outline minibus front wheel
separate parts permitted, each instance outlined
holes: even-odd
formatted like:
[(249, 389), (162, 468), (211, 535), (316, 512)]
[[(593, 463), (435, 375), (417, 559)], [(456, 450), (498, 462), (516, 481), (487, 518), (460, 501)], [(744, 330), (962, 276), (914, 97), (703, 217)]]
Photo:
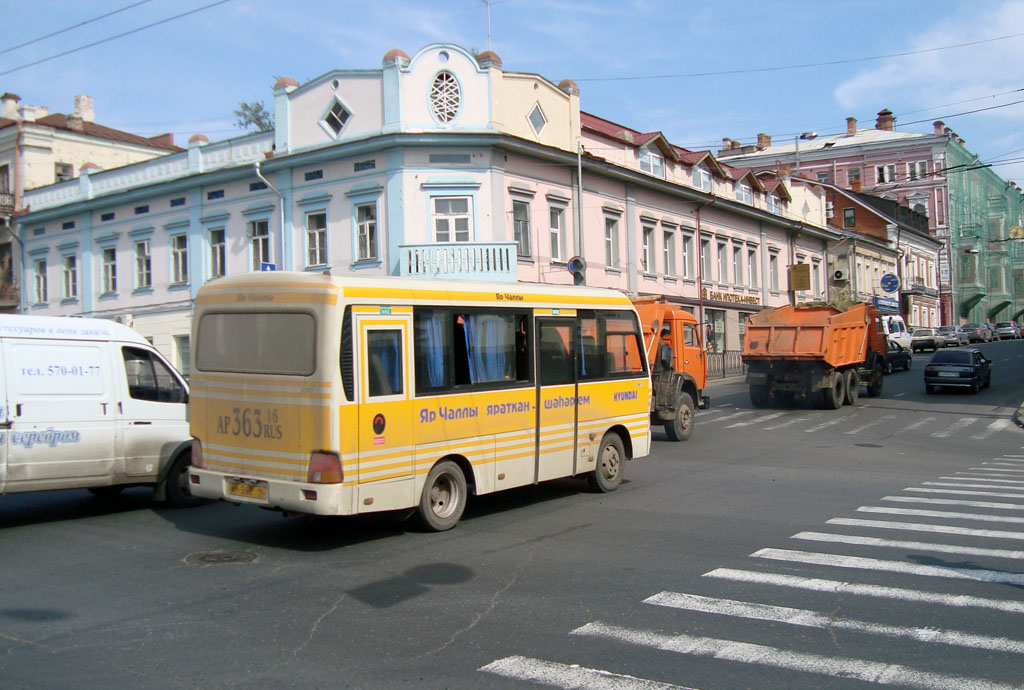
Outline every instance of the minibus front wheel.
[(445, 531), (454, 527), (463, 514), (467, 501), (467, 484), (464, 473), (457, 463), (451, 460), (443, 460), (434, 465), (426, 479), (417, 512), (419, 520), (423, 527), (430, 531)]
[(597, 459), (597, 466), (593, 472), (589, 473), (587, 477), (590, 488), (596, 492), (605, 493), (616, 490), (621, 483), (626, 455), (622, 441), (616, 433), (612, 432), (605, 435), (601, 443)]

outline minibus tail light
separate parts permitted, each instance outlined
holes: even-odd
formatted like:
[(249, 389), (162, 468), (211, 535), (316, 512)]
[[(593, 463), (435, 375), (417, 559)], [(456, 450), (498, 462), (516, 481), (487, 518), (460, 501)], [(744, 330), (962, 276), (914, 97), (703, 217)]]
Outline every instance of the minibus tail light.
[(339, 454), (327, 451), (315, 451), (311, 454), (307, 474), (307, 482), (317, 484), (336, 484), (343, 482), (343, 473)]
[(201, 441), (197, 439), (193, 439), (192, 441), (190, 462), (193, 468), (203, 468), (202, 446)]

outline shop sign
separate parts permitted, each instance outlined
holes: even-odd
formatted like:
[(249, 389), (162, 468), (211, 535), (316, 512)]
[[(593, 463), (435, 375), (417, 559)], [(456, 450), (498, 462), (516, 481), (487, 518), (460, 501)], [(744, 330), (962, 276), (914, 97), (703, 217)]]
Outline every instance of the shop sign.
[(716, 301), (737, 303), (742, 304), (759, 305), (760, 301), (759, 297), (754, 295), (743, 295), (720, 291), (710, 291), (705, 288), (701, 291), (703, 299)]

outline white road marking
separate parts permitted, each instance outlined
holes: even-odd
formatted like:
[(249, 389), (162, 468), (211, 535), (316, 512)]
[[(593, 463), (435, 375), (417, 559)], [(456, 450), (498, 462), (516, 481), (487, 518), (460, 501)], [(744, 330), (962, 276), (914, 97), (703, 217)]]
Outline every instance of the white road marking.
[(989, 424), (985, 431), (970, 437), (973, 440), (984, 440), (995, 433), (1004, 429), (1010, 424), (1010, 419), (999, 419)]
[(849, 430), (843, 433), (849, 435), (858, 434), (869, 428), (885, 422), (894, 419), (896, 415), (886, 415), (873, 422), (868, 423)]
[(977, 472), (957, 472), (958, 475), (967, 475), (962, 477), (958, 476), (951, 477), (947, 476), (938, 477), (940, 479), (958, 481), (984, 481), (1013, 484), (1024, 484), (1024, 480), (1007, 479), (1000, 476), (984, 475)]
[(945, 482), (935, 482), (927, 481), (921, 483), (926, 486), (959, 487), (986, 489), (995, 489), (1012, 491), (1015, 490), (1024, 490), (1024, 488), (999, 486), (990, 484), (980, 484), (960, 483), (960, 484)]
[(913, 488), (907, 488), (903, 491), (912, 492), (957, 495), (987, 496), (1005, 498), (1020, 498), (1020, 494), (1005, 493), (986, 491), (943, 489)]
[(1000, 522), (1020, 524), (1024, 523), (1024, 517), (1007, 516), (949, 511), (937, 511), (917, 509), (885, 507), (877, 506), (862, 506), (857, 509), (857, 512), (877, 513), (923, 517), (931, 517), (977, 521)]
[(878, 559), (779, 549), (762, 549), (750, 555), (759, 558), (816, 565), (900, 573), (925, 577), (936, 577), (1018, 585), (1024, 585), (1024, 573), (1011, 573), (998, 571), (940, 566), (921, 565), (899, 561), (890, 561)]
[(943, 430), (931, 434), (932, 437), (939, 438), (946, 438), (957, 432), (978, 421), (979, 418), (971, 417), (964, 417), (953, 424), (944, 428)]
[(695, 690), (675, 685), (573, 665), (569, 665), (518, 656), (510, 656), (490, 663), (477, 670), (508, 678), (550, 686), (574, 690), (594, 688), (601, 690)]
[(888, 501), (910, 503), (923, 503), (941, 505), (949, 505), (1010, 510), (1024, 510), (1024, 505), (1009, 503), (948, 499), (913, 497), (891, 496), (887, 496), (880, 499)]
[(1024, 559), (1024, 551), (957, 546), (952, 545), (900, 540), (890, 540), (872, 537), (854, 536), (815, 532), (800, 532), (790, 538), (812, 541), (889, 548), (895, 548), (919, 551), (927, 551), (965, 555), (1015, 559)]
[(750, 421), (740, 422), (725, 426), (726, 429), (731, 428), (748, 426), (756, 424), (776, 418), (786, 413), (782, 412), (779, 412), (766, 415)]
[(803, 430), (807, 433), (812, 433), (831, 426), (845, 422), (850, 421), (842, 417), (836, 417), (836, 418), (810, 428)]
[(1024, 540), (1024, 533), (999, 530), (988, 530), (921, 523), (911, 523), (887, 521), (877, 521), (852, 518), (834, 518), (827, 521), (828, 524), (835, 524), (883, 529), (923, 532), (941, 534), (952, 534), (979, 537)]
[(645, 599), (644, 603), (684, 610), (748, 619), (782, 623), (803, 627), (833, 630), (842, 630), (865, 634), (911, 639), (923, 642), (931, 642), (970, 648), (1013, 653), (1024, 653), (1024, 641), (929, 628), (917, 628), (873, 623), (823, 614), (810, 610), (725, 599), (719, 599), (683, 593), (662, 592)]
[(813, 417), (800, 417), (775, 425), (771, 426), (763, 427), (764, 430), (773, 430), (789, 426), (796, 423), (803, 422), (810, 420)]
[(928, 592), (913, 589), (897, 588), (817, 578), (808, 578), (792, 575), (759, 572), (725, 568), (718, 568), (703, 575), (708, 577), (752, 584), (779, 586), (818, 592), (855, 595), (948, 606), (990, 609), (1009, 613), (1024, 614), (1024, 601), (999, 600), (973, 596)]
[(904, 431), (908, 431), (917, 428), (937, 419), (934, 417), (926, 417), (918, 421), (903, 428)]
[(627, 628), (596, 622), (574, 629), (573, 634), (619, 641), (639, 646), (728, 661), (766, 666), (841, 678), (847, 678), (885, 685), (897, 685), (923, 690), (947, 690), (954, 687), (960, 690), (1020, 690), (1019, 686), (1013, 686), (965, 677), (957, 677), (919, 670), (906, 666), (854, 659), (794, 652), (770, 646), (682, 634), (674, 635)]
[(968, 469), (989, 472), (1014, 473), (1024, 473), (1024, 469), (1012, 469), (1004, 467), (974, 467)]
[(715, 420), (714, 419), (715, 423), (719, 423), (731, 419), (752, 414), (754, 414), (754, 411), (740, 411), (738, 412), (734, 412), (723, 417), (720, 417)]

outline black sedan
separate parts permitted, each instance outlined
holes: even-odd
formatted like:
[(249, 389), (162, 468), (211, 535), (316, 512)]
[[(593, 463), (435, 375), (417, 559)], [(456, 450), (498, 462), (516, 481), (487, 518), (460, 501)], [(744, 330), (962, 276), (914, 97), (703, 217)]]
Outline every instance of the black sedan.
[(912, 361), (912, 353), (908, 349), (903, 347), (894, 341), (889, 339), (885, 370), (888, 375), (897, 370), (910, 370)]
[(939, 386), (968, 387), (976, 393), (983, 387), (989, 386), (991, 382), (991, 362), (985, 358), (979, 350), (975, 349), (938, 350), (925, 367), (924, 378), (926, 393), (934, 393)]

